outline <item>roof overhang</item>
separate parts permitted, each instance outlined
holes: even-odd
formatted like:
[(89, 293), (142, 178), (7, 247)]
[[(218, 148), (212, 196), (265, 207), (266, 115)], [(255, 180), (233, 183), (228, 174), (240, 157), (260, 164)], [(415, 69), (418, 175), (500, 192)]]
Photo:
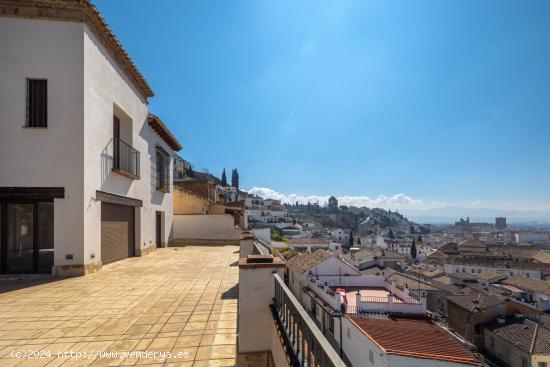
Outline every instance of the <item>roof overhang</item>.
[(148, 116), (148, 121), (149, 125), (168, 145), (172, 150), (177, 151), (181, 150), (182, 146), (179, 142), (164, 123), (159, 117), (153, 114), (149, 113)]
[(149, 97), (154, 96), (154, 92), (136, 66), (96, 7), (88, 0), (71, 1), (69, 0), (0, 0), (3, 17), (11, 17), (52, 20), (58, 21), (81, 22), (86, 24), (93, 30), (105, 47), (107, 51), (129, 78), (132, 83), (140, 92), (145, 100)]

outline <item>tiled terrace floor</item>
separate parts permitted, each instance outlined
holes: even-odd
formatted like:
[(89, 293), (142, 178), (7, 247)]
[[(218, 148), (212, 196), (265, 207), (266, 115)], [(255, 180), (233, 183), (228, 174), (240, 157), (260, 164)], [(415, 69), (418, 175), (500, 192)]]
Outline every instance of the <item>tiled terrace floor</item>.
[[(235, 357), (238, 267), (234, 266), (238, 258), (238, 246), (198, 247), (189, 247), (162, 249), (142, 258), (133, 258), (108, 265), (100, 272), (83, 277), (66, 279), (0, 294), (0, 366), (106, 366), (143, 364), (177, 366), (233, 366)], [(16, 358), (15, 352), (25, 353), (30, 351), (43, 351), (42, 358)], [(131, 351), (150, 351), (149, 358), (123, 354)], [(151, 352), (171, 352), (171, 358), (159, 353), (154, 358)], [(73, 352), (73, 356), (59, 357), (58, 352)], [(97, 352), (118, 352), (118, 356), (103, 354)]]

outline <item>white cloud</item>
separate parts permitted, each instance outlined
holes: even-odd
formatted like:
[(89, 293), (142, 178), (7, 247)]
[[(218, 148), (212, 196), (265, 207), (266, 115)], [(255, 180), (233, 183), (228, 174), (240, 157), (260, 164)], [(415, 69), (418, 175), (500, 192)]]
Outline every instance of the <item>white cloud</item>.
[[(422, 202), (421, 200), (412, 198), (402, 193), (389, 196), (381, 194), (373, 198), (364, 195), (358, 196), (337, 196), (339, 205), (354, 206), (360, 207), (364, 206), (368, 207), (397, 208), (418, 207)], [(297, 201), (303, 205), (309, 202), (314, 203), (316, 202), (323, 206), (328, 200), (329, 196), (309, 195), (309, 196), (293, 194), (287, 194), (281, 193), (269, 188), (261, 187), (252, 187), (248, 192), (259, 196), (265, 199), (274, 199), (279, 200), (284, 203), (289, 203), (293, 204)]]

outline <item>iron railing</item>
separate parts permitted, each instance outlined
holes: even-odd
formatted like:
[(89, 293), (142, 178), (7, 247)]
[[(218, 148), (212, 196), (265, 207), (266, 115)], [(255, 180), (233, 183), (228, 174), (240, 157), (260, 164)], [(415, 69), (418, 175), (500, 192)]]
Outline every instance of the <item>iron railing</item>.
[(156, 189), (162, 192), (166, 193), (170, 192), (170, 158), (169, 154), (159, 147), (157, 147), (157, 153), (156, 176)]
[(271, 307), (276, 326), (289, 361), (290, 366), (295, 367), (307, 366), (308, 367), (345, 367), (346, 365), (341, 359), (317, 326), (283, 281), (278, 274), (274, 274), (275, 296)]
[(132, 178), (140, 178), (140, 153), (130, 145), (122, 140), (123, 139), (115, 138), (113, 140), (113, 170), (120, 172)]

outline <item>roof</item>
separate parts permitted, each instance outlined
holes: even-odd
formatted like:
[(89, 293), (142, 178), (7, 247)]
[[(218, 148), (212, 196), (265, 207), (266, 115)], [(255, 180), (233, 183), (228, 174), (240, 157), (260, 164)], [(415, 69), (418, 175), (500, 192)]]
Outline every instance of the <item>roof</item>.
[(174, 151), (178, 151), (182, 149), (182, 145), (179, 142), (164, 123), (159, 117), (149, 112), (148, 117), (148, 122), (151, 127)]
[(480, 273), (470, 274), (474, 277), (480, 280), (488, 281), (501, 279), (506, 278), (506, 276), (500, 273), (496, 272), (482, 272)]
[(540, 251), (533, 255), (533, 259), (541, 263), (550, 264), (550, 252)]
[(321, 249), (310, 253), (301, 253), (294, 256), (287, 261), (287, 265), (288, 267), (297, 271), (302, 274), (306, 272), (320, 264), (326, 260), (333, 256), (330, 252)]
[(291, 238), (289, 241), (290, 244), (329, 244), (329, 241), (324, 240), (319, 238)]
[(360, 329), (366, 335), (389, 354), (399, 355), (423, 359), (438, 360), (479, 366), (479, 363), (472, 353), (466, 349), (454, 338), (446, 331), (429, 320), (425, 319), (409, 319), (405, 318), (385, 319), (377, 319), (369, 318), (356, 317), (350, 318)]
[(407, 272), (410, 273), (419, 275), (426, 278), (434, 278), (442, 275), (446, 273), (445, 272), (443, 268), (438, 266), (431, 268), (421, 268), (417, 266), (411, 266), (407, 268)]
[(411, 290), (434, 291), (438, 291), (439, 289), (433, 286), (428, 283), (423, 281), (418, 278), (413, 276), (395, 272), (387, 277), (386, 280), (390, 281), (395, 281), (397, 285), (407, 288)]
[(451, 253), (458, 254), (459, 252), (458, 247), (458, 243), (452, 242), (450, 242), (438, 248), (437, 251), (443, 253)]
[(550, 296), (550, 282), (536, 279), (519, 276), (511, 276), (501, 282), (504, 284), (511, 285), (522, 290), (546, 295)]
[(396, 271), (388, 267), (384, 268), (381, 268), (377, 266), (374, 266), (363, 270), (361, 270), (361, 274), (364, 275), (380, 275), (384, 276), (394, 274), (395, 272)]
[(51, 20), (79, 22), (86, 23), (97, 35), (102, 43), (118, 65), (130, 78), (133, 83), (145, 97), (151, 97), (155, 94), (149, 85), (104, 19), (95, 6), (88, 0), (0, 0), (3, 10), (2, 16), (6, 16), (43, 19)]
[(491, 308), (498, 306), (505, 303), (506, 301), (504, 297), (500, 295), (494, 294), (483, 294), (475, 291), (468, 294), (460, 295), (456, 295), (448, 296), (447, 300), (470, 312), (474, 312), (474, 310), (484, 311)]
[(485, 325), (485, 328), (491, 331), (499, 337), (514, 345), (524, 352), (534, 355), (550, 355), (550, 330), (544, 326), (526, 318), (520, 318), (512, 317), (507, 319), (502, 323), (497, 320)]

